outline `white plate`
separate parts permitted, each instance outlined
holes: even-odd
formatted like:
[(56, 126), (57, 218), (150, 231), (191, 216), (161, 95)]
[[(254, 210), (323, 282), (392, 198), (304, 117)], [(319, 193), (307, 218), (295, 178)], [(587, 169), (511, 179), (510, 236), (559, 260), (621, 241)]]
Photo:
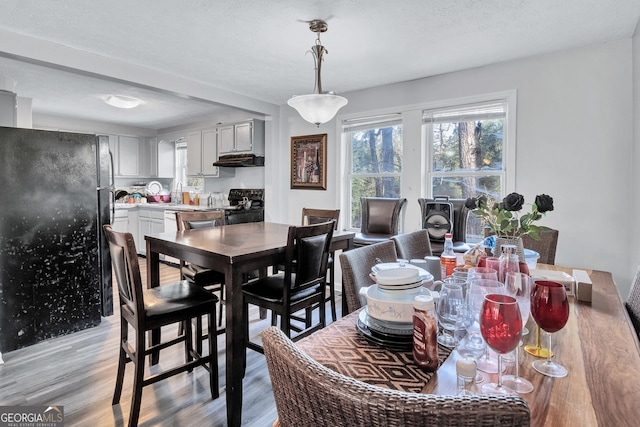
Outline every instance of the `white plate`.
[(383, 263), (374, 265), (371, 269), (374, 276), (378, 271), (391, 269), (396, 268), (408, 268), (417, 269), (420, 275), (421, 280), (433, 281), (433, 275), (426, 270), (408, 263), (401, 267), (399, 263)]
[(163, 189), (162, 185), (160, 182), (156, 181), (152, 181), (147, 185), (146, 189), (149, 195), (158, 195)]

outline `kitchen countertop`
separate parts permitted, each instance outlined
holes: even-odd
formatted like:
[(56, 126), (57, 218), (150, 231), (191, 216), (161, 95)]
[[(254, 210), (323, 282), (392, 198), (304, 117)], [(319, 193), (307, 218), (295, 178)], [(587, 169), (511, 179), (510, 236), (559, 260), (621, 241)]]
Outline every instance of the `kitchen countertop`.
[(192, 205), (181, 204), (163, 203), (139, 203), (135, 204), (125, 203), (115, 203), (115, 209), (133, 209), (138, 207), (146, 209), (171, 210), (178, 210), (191, 211), (196, 210), (201, 211), (216, 210), (220, 210), (225, 208), (223, 207), (212, 207)]

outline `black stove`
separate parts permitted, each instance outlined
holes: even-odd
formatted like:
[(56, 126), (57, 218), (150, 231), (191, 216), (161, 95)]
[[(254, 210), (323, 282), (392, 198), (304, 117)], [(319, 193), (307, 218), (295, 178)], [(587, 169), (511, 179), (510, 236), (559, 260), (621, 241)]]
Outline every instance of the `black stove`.
[[(264, 189), (230, 189), (228, 198), (230, 207), (225, 209), (225, 224), (233, 224), (253, 222), (260, 222), (264, 221)], [(246, 204), (250, 206), (246, 210)]]

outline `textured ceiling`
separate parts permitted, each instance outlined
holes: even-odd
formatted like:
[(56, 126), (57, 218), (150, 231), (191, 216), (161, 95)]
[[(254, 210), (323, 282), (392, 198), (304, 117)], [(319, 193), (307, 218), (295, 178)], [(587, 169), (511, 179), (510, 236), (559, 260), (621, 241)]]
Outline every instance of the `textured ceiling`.
[[(292, 96), (313, 91), (313, 59), (306, 52), (315, 41), (305, 21), (318, 18), (327, 20), (330, 29), (320, 37), (328, 50), (323, 67), (323, 89), (341, 93), (396, 82), (410, 80), (585, 45), (631, 37), (640, 17), (639, 0), (337, 0), (316, 1), (282, 0), (267, 1), (227, 0), (114, 0), (99, 2), (80, 0), (0, 0), (0, 30), (14, 37), (10, 45), (0, 39), (0, 76), (15, 78), (17, 95), (33, 98), (33, 112), (98, 120), (157, 129), (195, 121), (221, 111), (210, 95), (197, 100), (174, 96), (183, 94), (155, 79), (151, 89), (129, 84), (120, 64), (128, 64), (159, 73), (169, 79), (174, 77), (206, 87), (220, 89), (279, 106)], [(141, 97), (145, 103), (135, 114), (105, 106), (99, 98), (106, 93), (120, 93)], [(105, 69), (103, 79), (93, 74), (70, 72), (69, 68), (82, 68), (81, 59), (74, 60), (74, 51), (80, 59), (92, 53), (114, 65)], [(31, 46), (47, 48), (45, 41), (64, 47), (70, 54), (45, 60), (63, 69), (44, 67)]]

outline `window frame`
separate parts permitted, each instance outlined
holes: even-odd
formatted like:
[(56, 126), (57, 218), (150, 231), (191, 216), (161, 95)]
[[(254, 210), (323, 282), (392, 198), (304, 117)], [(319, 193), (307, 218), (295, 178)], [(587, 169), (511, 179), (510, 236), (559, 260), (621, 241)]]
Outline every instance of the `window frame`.
[(424, 105), (423, 114), (428, 111), (451, 109), (472, 105), (492, 104), (498, 102), (505, 102), (505, 116), (503, 126), (503, 166), (501, 172), (491, 171), (464, 171), (460, 170), (448, 172), (434, 172), (433, 167), (433, 136), (429, 129), (429, 125), (423, 121), (422, 130), (422, 148), (424, 155), (422, 167), (424, 176), (422, 197), (431, 198), (435, 196), (432, 183), (434, 178), (452, 176), (458, 177), (463, 176), (484, 177), (499, 176), (501, 180), (501, 190), (500, 199), (511, 192), (515, 191), (516, 118), (516, 106), (517, 94), (516, 89), (503, 92), (491, 93), (470, 97), (460, 98)]
[[(345, 151), (345, 186), (340, 190), (344, 192), (344, 203), (341, 210), (349, 214), (345, 216), (345, 228), (351, 230), (356, 230), (359, 228), (353, 226), (352, 222), (352, 208), (354, 205), (352, 184), (354, 179), (396, 177), (399, 179), (400, 192), (402, 192), (402, 184), (404, 165), (404, 126), (402, 112), (395, 111), (376, 114), (363, 114), (339, 120), (341, 137)], [(369, 172), (353, 173), (353, 157), (352, 134), (355, 132), (388, 127), (401, 126), (403, 134), (401, 152), (400, 156), (402, 161), (399, 172), (383, 172), (373, 173)]]

